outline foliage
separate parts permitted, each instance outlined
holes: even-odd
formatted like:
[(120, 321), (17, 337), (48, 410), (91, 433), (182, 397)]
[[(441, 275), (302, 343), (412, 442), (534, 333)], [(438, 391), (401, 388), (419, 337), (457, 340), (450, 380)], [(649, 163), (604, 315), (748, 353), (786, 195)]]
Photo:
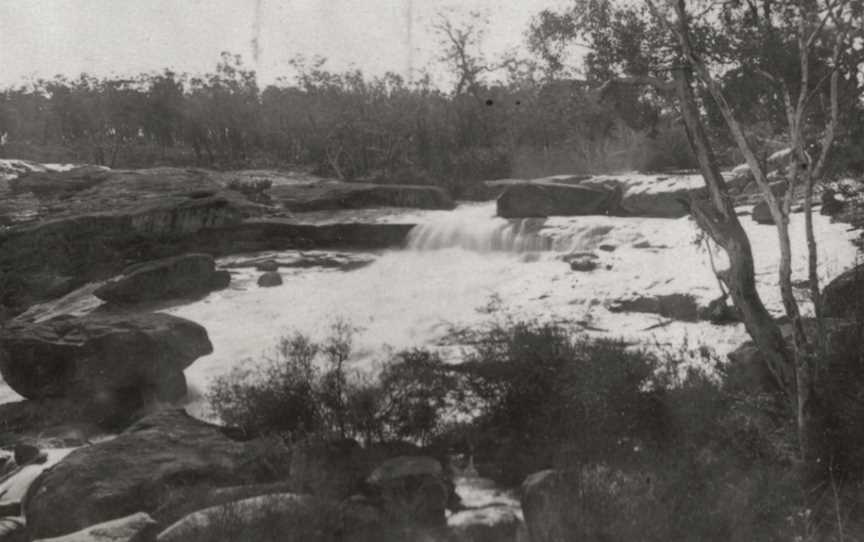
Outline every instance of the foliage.
[(216, 379), (210, 389), (208, 400), (216, 415), (224, 422), (252, 434), (278, 434), (291, 442), (309, 435), (359, 438), (368, 443), (387, 442), (400, 438), (426, 444), (439, 429), (444, 410), (449, 408), (448, 395), (454, 386), (439, 357), (424, 351), (408, 351), (397, 354), (375, 378), (350, 370), (347, 365), (352, 353), (353, 328), (339, 320), (331, 328), (329, 336), (318, 343), (299, 333), (282, 338), (276, 348), (253, 368), (237, 368), (227, 375)]

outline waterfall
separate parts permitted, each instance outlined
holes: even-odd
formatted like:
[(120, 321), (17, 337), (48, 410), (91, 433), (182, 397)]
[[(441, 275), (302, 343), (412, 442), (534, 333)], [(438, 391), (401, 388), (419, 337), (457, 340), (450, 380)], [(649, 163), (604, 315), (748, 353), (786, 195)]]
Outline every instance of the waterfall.
[(458, 248), (478, 252), (533, 252), (553, 249), (553, 240), (540, 232), (546, 219), (532, 218), (509, 220), (495, 216), (495, 204), (461, 206), (455, 210), (436, 217), (418, 225), (408, 235), (408, 249), (423, 251), (451, 248)]

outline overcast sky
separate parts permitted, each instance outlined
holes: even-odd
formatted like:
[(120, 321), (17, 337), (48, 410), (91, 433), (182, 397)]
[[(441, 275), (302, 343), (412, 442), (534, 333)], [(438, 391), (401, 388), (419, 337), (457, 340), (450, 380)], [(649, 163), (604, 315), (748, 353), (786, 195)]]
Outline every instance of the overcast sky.
[[(546, 7), (556, 6), (567, 0), (0, 0), (0, 86), (19, 83), (30, 77), (50, 77), (56, 74), (76, 75), (84, 71), (98, 75), (118, 74), (123, 75), (166, 68), (197, 73), (214, 68), (222, 50), (241, 54), (247, 64), (256, 67), (261, 83), (268, 84), (281, 75), (289, 74), (287, 60), (298, 54), (326, 56), (332, 69), (343, 69), (353, 65), (376, 75), (392, 69), (404, 75), (427, 65), (436, 55), (436, 40), (429, 30), (430, 21), (442, 10), (462, 13), (477, 9), (487, 14), (490, 22), (483, 48), (493, 56), (524, 43), (524, 33), (531, 16)], [(258, 55), (254, 54), (257, 35)]]

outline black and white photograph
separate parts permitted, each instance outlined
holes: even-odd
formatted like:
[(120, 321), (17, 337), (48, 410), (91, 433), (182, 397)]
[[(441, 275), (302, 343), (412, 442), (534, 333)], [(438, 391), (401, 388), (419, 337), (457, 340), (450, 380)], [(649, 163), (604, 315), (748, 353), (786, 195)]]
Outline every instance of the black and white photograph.
[(0, 0), (0, 542), (864, 542), (864, 0)]

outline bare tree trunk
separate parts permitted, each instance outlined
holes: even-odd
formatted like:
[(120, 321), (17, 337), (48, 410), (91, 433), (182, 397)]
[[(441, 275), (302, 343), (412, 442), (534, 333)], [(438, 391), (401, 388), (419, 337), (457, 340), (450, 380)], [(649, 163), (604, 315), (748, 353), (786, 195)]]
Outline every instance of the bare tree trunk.
[(740, 312), (746, 328), (759, 350), (778, 389), (792, 399), (794, 386), (792, 369), (780, 329), (764, 305), (756, 288), (754, 264), (750, 243), (736, 213), (700, 117), (699, 110), (688, 75), (683, 68), (674, 71), (676, 90), (688, 138), (698, 161), (708, 192), (707, 200), (695, 200), (691, 202), (691, 211), (699, 226), (720, 246), (726, 251), (731, 267), (722, 275), (733, 301)]

